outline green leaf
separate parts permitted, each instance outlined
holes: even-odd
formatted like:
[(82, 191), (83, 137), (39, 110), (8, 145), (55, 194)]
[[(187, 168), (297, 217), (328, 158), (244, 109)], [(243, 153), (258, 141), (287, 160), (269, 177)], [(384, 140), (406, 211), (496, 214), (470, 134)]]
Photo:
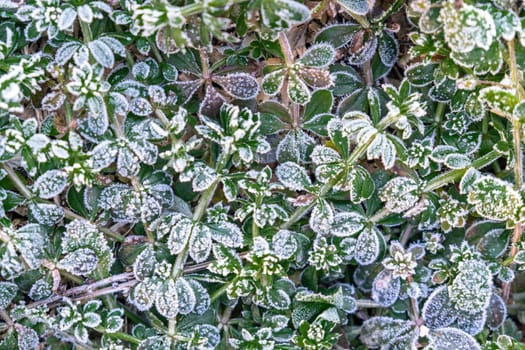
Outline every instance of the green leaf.
[(333, 103), (333, 98), (332, 93), (328, 90), (318, 90), (313, 93), (309, 102), (305, 108), (304, 114), (303, 121), (307, 122), (314, 117), (320, 114), (330, 113)]
[(507, 114), (511, 116), (514, 111), (514, 109), (518, 104), (519, 100), (516, 94), (512, 91), (495, 86), (491, 86), (483, 89), (480, 91), (479, 100), (486, 105), (488, 109), (494, 109)]
[(279, 69), (265, 75), (262, 82), (262, 89), (264, 93), (271, 96), (276, 95), (280, 91), (283, 84), (286, 73), (285, 68)]
[(347, 44), (352, 39), (354, 34), (361, 28), (358, 24), (353, 24), (349, 23), (347, 24), (336, 24), (329, 26), (327, 26), (318, 32), (314, 40), (317, 43), (328, 43), (332, 45), (336, 49), (340, 48)]
[(324, 68), (328, 66), (332, 63), (335, 58), (336, 53), (334, 47), (327, 43), (320, 43), (312, 46), (302, 55), (298, 62), (306, 66), (320, 68)]
[(311, 96), (310, 91), (307, 85), (301, 80), (297, 74), (289, 74), (289, 76), (287, 93), (291, 101), (300, 105), (304, 105), (310, 101)]
[(276, 31), (281, 31), (290, 27), (293, 25), (301, 24), (310, 18), (310, 10), (304, 5), (292, 0), (265, 0), (261, 2), (261, 12), (262, 24), (269, 29)]
[(434, 71), (439, 65), (435, 63), (430, 63), (426, 64), (422, 63), (417, 63), (412, 65), (407, 68), (405, 73), (407, 78), (410, 83), (414, 86), (420, 87), (428, 85), (433, 82), (434, 78)]
[(352, 169), (350, 176), (351, 182), (350, 194), (350, 198), (352, 202), (357, 204), (363, 201), (368, 199), (372, 196), (375, 191), (375, 184), (368, 171), (364, 168), (360, 166), (357, 166)]
[(292, 162), (286, 162), (277, 166), (276, 175), (280, 182), (286, 187), (294, 191), (301, 191), (306, 190), (312, 185), (311, 180), (308, 175), (305, 169), (296, 163)]
[(0, 310), (2, 310), (6, 309), (15, 297), (18, 291), (18, 288), (16, 284), (8, 282), (0, 282)]
[(369, 7), (369, 1), (367, 0), (337, 0), (337, 1), (343, 8), (351, 13), (364, 16), (365, 15), (369, 12), (370, 8)]
[(65, 189), (68, 184), (68, 177), (66, 172), (61, 170), (49, 170), (38, 178), (35, 182), (33, 188), (33, 192), (37, 194), (41, 198), (48, 199), (58, 195)]
[(328, 135), (327, 128), (328, 124), (336, 115), (325, 113), (327, 114), (320, 114), (315, 116), (307, 121), (303, 123), (303, 128), (312, 132), (320, 136), (327, 137)]

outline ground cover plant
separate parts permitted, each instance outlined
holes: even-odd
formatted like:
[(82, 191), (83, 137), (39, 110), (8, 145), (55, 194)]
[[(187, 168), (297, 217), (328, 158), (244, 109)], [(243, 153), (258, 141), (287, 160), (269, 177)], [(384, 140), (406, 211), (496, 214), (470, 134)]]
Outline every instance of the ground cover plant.
[(195, 349), (292, 350), (351, 349), (500, 350), (523, 349), (525, 241), (522, 233), (525, 220), (525, 191), (523, 187), (523, 145), (525, 118), (525, 12), (522, 1), (498, 0), (227, 0), (109, 0), (0, 0), (0, 349), (140, 349)]

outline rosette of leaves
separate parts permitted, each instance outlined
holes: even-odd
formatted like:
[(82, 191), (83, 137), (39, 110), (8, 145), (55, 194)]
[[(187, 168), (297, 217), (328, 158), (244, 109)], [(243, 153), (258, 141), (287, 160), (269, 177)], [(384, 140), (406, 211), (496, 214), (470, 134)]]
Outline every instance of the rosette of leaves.
[(257, 154), (262, 154), (267, 153), (270, 149), (270, 145), (260, 134), (261, 121), (259, 113), (253, 113), (247, 108), (242, 109), (237, 106), (227, 104), (223, 104), (220, 109), (219, 124), (205, 116), (201, 116), (202, 124), (195, 127), (197, 131), (203, 138), (211, 141), (217, 144), (221, 147), (223, 153), (230, 155), (233, 163), (236, 167), (254, 162)]
[(107, 129), (109, 124), (109, 120), (107, 108), (104, 98), (104, 94), (109, 91), (110, 85), (107, 81), (103, 80), (104, 70), (102, 66), (98, 65), (92, 65), (88, 63), (84, 63), (79, 67), (74, 67), (71, 76), (71, 80), (66, 86), (69, 93), (76, 97), (73, 109), (77, 111), (85, 108), (88, 113), (88, 118), (86, 119), (87, 129), (92, 133), (98, 136), (103, 134)]
[(274, 65), (270, 65), (265, 68), (266, 72), (262, 82), (262, 90), (266, 95), (273, 96), (279, 93), (286, 93), (286, 97), (281, 95), (282, 99), (290, 99), (293, 103), (304, 105), (310, 101), (311, 97), (310, 88), (325, 88), (332, 85), (332, 79), (328, 67), (333, 61), (336, 53), (334, 48), (330, 44), (324, 43), (312, 45), (299, 59), (292, 62), (288, 60), (293, 58), (287, 58), (284, 64)]
[[(394, 304), (401, 295), (402, 290), (407, 290), (409, 296), (416, 299), (423, 295), (417, 295), (418, 288), (417, 283), (421, 284), (423, 288), (426, 288), (426, 283), (429, 278), (429, 274), (419, 273), (415, 272), (418, 267), (418, 260), (421, 260), (425, 254), (424, 246), (419, 244), (413, 244), (406, 250), (399, 242), (391, 241), (389, 247), (390, 256), (382, 260), (382, 264), (384, 268), (381, 272), (376, 275), (372, 284), (372, 299), (379, 304), (385, 306), (390, 306)], [(412, 294), (412, 289), (417, 290)]]
[(176, 81), (178, 74), (178, 70), (171, 64), (164, 62), (160, 64), (155, 60), (151, 58), (146, 58), (145, 60), (134, 63), (132, 67), (128, 67), (123, 65), (118, 66), (109, 74), (108, 79), (112, 85), (112, 89), (110, 93), (110, 102), (119, 113), (125, 115), (128, 110), (133, 113), (133, 117), (147, 117), (153, 114), (157, 114), (161, 110), (166, 114), (171, 115), (170, 111), (175, 105), (177, 98), (174, 94), (166, 90), (165, 85)]
[(58, 23), (61, 19), (62, 13), (61, 3), (57, 0), (35, 0), (19, 8), (16, 13), (17, 19), (23, 22), (28, 22), (24, 30), (24, 34), (27, 41), (37, 41), (45, 31), (50, 38), (56, 37), (59, 33)]
[(342, 123), (340, 119), (334, 119), (327, 124), (327, 129), (331, 143), (331, 147), (319, 145), (315, 146), (310, 156), (312, 163), (316, 166), (315, 171), (315, 175), (318, 181), (323, 184), (333, 183), (333, 189), (339, 191), (348, 191), (352, 202), (357, 204), (371, 197), (375, 190), (375, 185), (368, 171), (363, 167), (354, 163), (355, 161), (350, 150), (350, 143), (348, 137), (341, 132)]
[[(189, 49), (184, 53), (180, 53), (174, 56), (173, 63), (181, 71), (187, 74), (187, 80), (179, 81), (169, 85), (176, 93), (181, 104), (185, 104), (203, 87), (205, 91), (204, 96), (201, 100), (199, 107), (199, 115), (210, 117), (218, 117), (220, 107), (228, 100), (234, 99), (243, 101), (254, 99), (259, 92), (259, 86), (256, 79), (250, 74), (245, 72), (223, 73), (218, 68), (210, 67), (208, 58), (202, 50), (198, 55), (194, 50)], [(200, 61), (196, 58), (200, 56)]]
[(271, 198), (272, 192), (282, 189), (280, 185), (271, 181), (273, 175), (272, 170), (269, 166), (265, 166), (261, 171), (250, 170), (246, 175), (239, 179), (236, 186), (235, 177), (227, 181), (223, 181), (225, 197), (229, 200), (234, 200), (239, 191), (246, 196), (248, 200), (241, 198), (237, 199), (242, 205), (235, 211), (235, 219), (244, 222), (247, 218), (251, 216), (254, 223), (260, 228), (270, 225), (274, 225), (278, 220), (284, 221), (288, 218), (288, 214), (282, 205)]
[(212, 240), (229, 248), (237, 248), (242, 246), (244, 239), (243, 234), (238, 226), (222, 215), (214, 216), (218, 214), (208, 216), (206, 222), (192, 222), (191, 219), (180, 213), (172, 213), (164, 216), (154, 221), (149, 227), (156, 232), (158, 240), (167, 237), (167, 247), (172, 255), (180, 254), (190, 242), (188, 250), (189, 256), (197, 262), (201, 262), (206, 260), (210, 254), (213, 245)]
[(107, 241), (102, 233), (92, 224), (82, 220), (75, 220), (68, 224), (61, 243), (62, 251), (64, 256), (58, 263), (57, 267), (78, 276), (90, 276), (96, 272), (103, 275), (107, 275), (114, 261), (113, 253)]
[(326, 127), (328, 123), (334, 116), (331, 112), (333, 101), (333, 97), (329, 90), (316, 90), (312, 95), (311, 99), (306, 105), (304, 111), (299, 118), (294, 118), (288, 109), (279, 103), (272, 101), (266, 101), (259, 105), (259, 111), (262, 117), (261, 120), (262, 124), (261, 128), (263, 133), (268, 135), (272, 135), (277, 133), (284, 134), (277, 147), (276, 154), (277, 159), (281, 162), (292, 161), (298, 163), (306, 163), (315, 144), (315, 140), (310, 133), (320, 136), (328, 136)]
[(155, 256), (155, 252), (149, 244), (138, 256), (133, 266), (134, 276), (140, 282), (132, 288), (129, 297), (130, 302), (141, 311), (148, 310), (154, 305), (159, 314), (169, 319), (174, 319), (178, 314), (187, 315), (191, 313), (202, 315), (210, 307), (210, 298), (208, 292), (200, 283), (193, 279), (181, 277), (173, 279), (173, 265), (165, 260), (160, 260)]
[(296, 289), (293, 283), (286, 275), (291, 261), (298, 249), (299, 244), (294, 232), (280, 229), (273, 237), (271, 243), (261, 237), (254, 238), (252, 251), (246, 257), (246, 262), (241, 269), (239, 257), (232, 252), (217, 249), (213, 251), (220, 260), (212, 266), (210, 270), (227, 276), (239, 270), (238, 274), (230, 283), (226, 292), (228, 299), (232, 300), (242, 297), (249, 297), (257, 305), (270, 309), (285, 310), (290, 308)]
[(172, 187), (172, 178), (168, 173), (158, 170), (154, 171), (150, 168), (143, 168), (134, 180), (134, 186), (118, 183), (104, 188), (99, 194), (93, 193), (97, 198), (98, 209), (106, 210), (104, 215), (118, 222), (138, 222), (149, 223), (158, 217), (162, 210), (171, 208), (176, 203), (177, 198), (174, 194)]
[(66, 305), (61, 307), (57, 310), (59, 315), (58, 328), (63, 331), (73, 329), (74, 336), (80, 343), (87, 343), (89, 339), (88, 329), (93, 329), (98, 327), (102, 322), (99, 309), (102, 306), (102, 302), (98, 300), (91, 300), (81, 306), (78, 302), (74, 303), (66, 299)]

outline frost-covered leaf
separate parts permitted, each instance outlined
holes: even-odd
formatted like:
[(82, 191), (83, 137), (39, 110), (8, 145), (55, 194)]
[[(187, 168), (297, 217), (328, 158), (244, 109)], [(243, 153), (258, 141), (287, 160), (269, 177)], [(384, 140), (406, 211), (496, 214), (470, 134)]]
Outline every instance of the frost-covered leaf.
[(179, 254), (182, 250), (186, 244), (186, 242), (191, 233), (193, 229), (193, 224), (191, 220), (185, 218), (178, 221), (175, 225), (171, 230), (167, 243), (171, 254)]
[(196, 315), (201, 315), (205, 313), (209, 308), (211, 303), (210, 296), (208, 292), (200, 283), (193, 279), (189, 279), (188, 282), (192, 289), (195, 296), (195, 304), (192, 312), (198, 314)]
[(422, 316), (425, 321), (426, 326), (432, 329), (447, 327), (455, 321), (457, 317), (457, 313), (448, 295), (447, 286), (441, 286), (434, 290), (430, 295), (424, 305), (422, 311)]
[(196, 225), (193, 229), (190, 240), (189, 245), (189, 255), (195, 262), (199, 263), (205, 261), (209, 255), (211, 250), (212, 242), (212, 235), (211, 231), (207, 226), (201, 225)]
[(173, 319), (179, 312), (179, 302), (177, 290), (175, 282), (170, 279), (163, 283), (160, 287), (155, 295), (155, 306), (158, 312), (163, 316), (169, 319)]
[(382, 63), (388, 67), (392, 67), (396, 62), (398, 57), (399, 51), (399, 45), (396, 39), (392, 33), (388, 31), (383, 31), (383, 35), (380, 37), (378, 45), (378, 53)]
[(269, 28), (275, 31), (281, 31), (288, 28), (293, 25), (297, 25), (306, 21), (310, 16), (310, 10), (304, 5), (292, 0), (273, 0), (271, 1), (262, 1), (261, 6), (261, 14), (262, 24), (267, 28)]
[(63, 208), (58, 206), (54, 204), (38, 203), (31, 203), (29, 206), (31, 213), (38, 223), (44, 225), (49, 226), (53, 225), (59, 221), (64, 217), (64, 212)]
[(437, 350), (448, 350), (452, 349), (463, 350), (481, 350), (479, 343), (470, 335), (465, 332), (460, 330), (456, 328), (442, 328), (430, 332), (428, 336), (434, 349)]
[(492, 87), (487, 87), (481, 90), (478, 98), (489, 110), (492, 109), (511, 115), (514, 111), (515, 106), (517, 105), (519, 101), (518, 97), (515, 92), (510, 90), (499, 87), (491, 86)]
[(37, 332), (31, 328), (22, 326), (18, 330), (18, 335), (17, 339), (18, 343), (18, 350), (32, 350), (38, 347), (39, 343), (39, 337)]
[(379, 197), (382, 201), (386, 202), (385, 207), (390, 211), (396, 213), (401, 213), (413, 207), (419, 199), (419, 192), (417, 183), (413, 179), (405, 177), (397, 177), (392, 179), (381, 189)]
[(338, 237), (342, 237), (353, 236), (357, 234), (362, 231), (365, 227), (367, 222), (366, 218), (360, 214), (355, 212), (343, 212), (335, 215), (330, 231), (330, 235), (331, 234)]
[(375, 278), (372, 285), (372, 299), (379, 304), (385, 307), (388, 307), (395, 303), (399, 295), (400, 291), (401, 284), (399, 278), (393, 276), (392, 271), (385, 269), (378, 274)]
[(114, 55), (110, 47), (105, 43), (101, 40), (95, 40), (88, 43), (88, 46), (92, 55), (99, 64), (107, 68), (112, 68), (114, 64)]
[(298, 104), (303, 105), (310, 101), (311, 95), (310, 91), (308, 87), (303, 80), (301, 80), (297, 74), (290, 74), (288, 81), (288, 90), (287, 88), (288, 95), (291, 101)]
[(286, 73), (285, 74), (285, 69), (279, 69), (265, 75), (262, 81), (262, 89), (264, 93), (270, 96), (276, 95), (280, 91), (283, 84)]
[(459, 189), (461, 194), (466, 194), (471, 191), (472, 187), (473, 184), (481, 177), (481, 173), (477, 170), (474, 168), (469, 168), (465, 173), (461, 179), (461, 180), (459, 184)]
[(110, 141), (103, 141), (96, 145), (94, 149), (91, 151), (93, 164), (92, 166), (94, 170), (100, 170), (105, 168), (111, 165), (116, 159), (118, 152), (118, 146), (114, 143)]
[(212, 236), (213, 240), (231, 248), (240, 247), (243, 245), (243, 234), (240, 228), (236, 224), (224, 221), (222, 221), (217, 223), (208, 225), (212, 232)]
[(361, 265), (370, 265), (378, 259), (380, 253), (381, 245), (380, 235), (383, 234), (373, 227), (372, 229), (366, 229), (361, 232), (357, 240), (355, 248), (354, 259)]
[(459, 272), (452, 282), (448, 290), (450, 299), (458, 310), (471, 314), (475, 314), (485, 310), (489, 304), (492, 293), (492, 276), (488, 267), (484, 262), (477, 260), (467, 260), (459, 264)]
[(359, 15), (365, 15), (368, 13), (369, 9), (369, 0), (337, 0), (337, 1), (343, 8), (351, 13)]
[(307, 66), (321, 68), (323, 68), (328, 66), (334, 61), (336, 52), (332, 45), (325, 43), (322, 43), (311, 46), (302, 56), (298, 62)]
[(153, 111), (153, 108), (148, 100), (144, 98), (140, 97), (139, 97), (132, 100), (129, 106), (130, 111), (135, 114), (139, 116), (146, 116), (150, 115)]
[(279, 259), (289, 259), (296, 251), (298, 247), (297, 241), (295, 237), (293, 232), (286, 230), (280, 230), (272, 237), (272, 247), (275, 254)]
[(156, 265), (157, 261), (155, 257), (153, 248), (149, 244), (137, 257), (133, 265), (133, 271), (136, 278), (140, 281), (152, 276), (155, 270)]
[(309, 225), (313, 231), (319, 234), (324, 234), (328, 233), (331, 227), (332, 223), (334, 219), (334, 214), (333, 209), (330, 203), (323, 199), (317, 202), (312, 211), (310, 215)]
[(334, 48), (339, 48), (347, 44), (352, 38), (354, 33), (358, 31), (361, 27), (359, 25), (350, 23), (346, 23), (344, 24), (336, 24), (329, 26), (327, 26), (317, 33), (315, 38), (315, 42), (320, 43), (328, 43), (334, 46)]
[(518, 209), (523, 205), (522, 199), (519, 193), (513, 189), (510, 183), (494, 177), (486, 176), (480, 178), (473, 183), (471, 189), (472, 189), (468, 195), (468, 202), (473, 205), (477, 213), (482, 216), (489, 219), (502, 221), (514, 218)]
[(507, 307), (503, 299), (497, 294), (493, 293), (490, 299), (489, 305), (487, 309), (487, 317), (486, 324), (491, 330), (495, 330), (501, 326), (505, 320), (507, 316)]
[(54, 111), (60, 108), (64, 102), (66, 98), (66, 95), (58, 91), (53, 91), (49, 93), (42, 99), (42, 109), (46, 111)]
[(360, 331), (360, 339), (365, 345), (371, 348), (378, 348), (391, 343), (401, 336), (409, 332), (412, 327), (409, 321), (398, 319), (394, 319), (390, 317), (372, 317), (364, 322)]
[(76, 12), (74, 8), (70, 7), (66, 7), (62, 12), (59, 17), (58, 20), (58, 28), (61, 30), (70, 30), (76, 18), (77, 13)]
[(446, 42), (451, 49), (456, 52), (468, 52), (477, 47), (487, 50), (490, 46), (496, 35), (496, 27), (492, 16), (486, 11), (467, 4), (462, 4), (461, 8), (457, 9), (452, 2), (448, 2), (442, 9), (440, 13), (440, 20), (443, 26)]
[(68, 254), (59, 262), (58, 267), (78, 276), (83, 276), (87, 275), (93, 271), (97, 266), (98, 262), (98, 258), (96, 254), (90, 249), (85, 248), (81, 248), (72, 252)]
[(41, 198), (47, 199), (58, 195), (65, 189), (68, 184), (68, 176), (66, 172), (61, 170), (49, 170), (38, 178), (35, 182), (33, 188), (33, 192), (37, 194)]
[(178, 301), (179, 313), (186, 315), (192, 312), (196, 304), (196, 297), (194, 292), (190, 285), (189, 281), (182, 277), (177, 279), (176, 284), (176, 288)]
[(237, 99), (246, 100), (252, 99), (256, 97), (259, 92), (259, 87), (256, 79), (252, 76), (246, 73), (232, 73), (227, 75), (221, 76), (214, 76), (213, 80), (218, 84), (228, 93)]
[(292, 162), (286, 162), (277, 166), (276, 175), (281, 183), (288, 188), (295, 191), (302, 191), (309, 188), (312, 184), (310, 179), (305, 169), (296, 163)]
[(16, 284), (9, 282), (0, 282), (0, 310), (2, 310), (6, 309), (15, 297), (18, 291), (18, 287)]

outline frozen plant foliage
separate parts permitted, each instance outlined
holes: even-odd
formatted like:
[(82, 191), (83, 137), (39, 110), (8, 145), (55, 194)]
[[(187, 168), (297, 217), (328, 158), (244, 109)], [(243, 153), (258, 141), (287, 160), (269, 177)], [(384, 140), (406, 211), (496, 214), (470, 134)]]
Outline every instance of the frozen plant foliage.
[(525, 10), (520, 2), (504, 0), (347, 0), (325, 1), (271, 0), (126, 0), (120, 1), (0, 0), (0, 350), (65, 349), (144, 350), (224, 350), (228, 349), (297, 350), (361, 349), (402, 350), (511, 350), (525, 348), (519, 292), (525, 261), (524, 222), (525, 54)]

